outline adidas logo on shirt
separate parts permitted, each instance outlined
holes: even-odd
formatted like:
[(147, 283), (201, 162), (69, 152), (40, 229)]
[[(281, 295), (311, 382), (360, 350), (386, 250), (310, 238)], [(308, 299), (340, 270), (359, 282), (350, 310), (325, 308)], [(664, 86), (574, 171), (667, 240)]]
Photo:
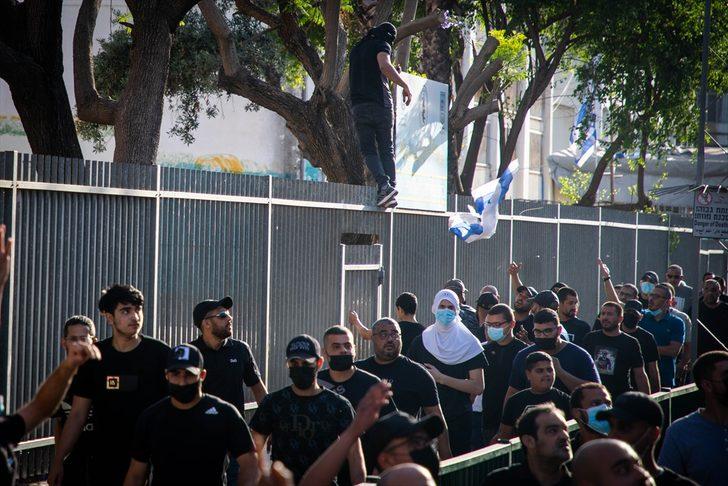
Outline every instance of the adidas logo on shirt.
[(214, 406), (210, 408), (204, 413), (207, 415), (218, 415), (218, 412)]

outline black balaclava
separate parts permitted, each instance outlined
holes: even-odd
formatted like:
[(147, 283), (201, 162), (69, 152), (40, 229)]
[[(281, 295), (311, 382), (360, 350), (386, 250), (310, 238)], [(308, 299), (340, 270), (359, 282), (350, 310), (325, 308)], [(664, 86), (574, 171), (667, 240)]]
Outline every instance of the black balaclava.
[(380, 40), (384, 41), (391, 45), (393, 44), (397, 34), (397, 30), (395, 26), (389, 22), (385, 22), (373, 28), (368, 32), (367, 37), (371, 37)]

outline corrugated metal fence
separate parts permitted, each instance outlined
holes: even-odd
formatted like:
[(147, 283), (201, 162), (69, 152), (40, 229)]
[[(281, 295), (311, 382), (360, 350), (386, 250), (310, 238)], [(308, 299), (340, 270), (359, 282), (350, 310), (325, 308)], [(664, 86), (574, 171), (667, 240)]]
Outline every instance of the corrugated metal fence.
[[(133, 283), (146, 296), (144, 332), (176, 345), (196, 336), (191, 317), (193, 305), (202, 299), (230, 295), (234, 298), (235, 336), (250, 343), (270, 389), (276, 390), (287, 382), (283, 366), (285, 345), (294, 334), (306, 332), (318, 337), (353, 307), (368, 321), (391, 313), (397, 294), (411, 290), (420, 298), (420, 320), (430, 322), (430, 300), (448, 278), (459, 276), (472, 291), (473, 299), (483, 284), (496, 284), (505, 300), (511, 300), (506, 269), (511, 260), (523, 262), (522, 280), (542, 290), (560, 279), (580, 291), (582, 316), (590, 321), (603, 294), (596, 264), (598, 254), (611, 266), (615, 281), (634, 281), (647, 269), (663, 274), (668, 262), (683, 264), (689, 282), (695, 282), (706, 268), (724, 275), (728, 261), (723, 251), (705, 246), (703, 266), (697, 270), (692, 263), (698, 244), (690, 234), (690, 219), (678, 217), (662, 221), (658, 216), (515, 200), (504, 202), (497, 234), (492, 239), (468, 245), (456, 240), (447, 233), (447, 214), (403, 210), (383, 211), (373, 206), (374, 194), (371, 188), (157, 167), (141, 167), (8, 153), (0, 154), (0, 212), (16, 242), (14, 269), (3, 314), (3, 388), (10, 411), (30, 398), (39, 384), (63, 357), (59, 342), (62, 322), (72, 314), (87, 314), (96, 321), (102, 338), (110, 334), (95, 308), (101, 289), (115, 282)], [(341, 246), (343, 234), (374, 234), (375, 246)], [(451, 197), (448, 210), (465, 209), (470, 199)], [(370, 349), (361, 343), (360, 355), (367, 355)], [(37, 431), (33, 437), (49, 435), (46, 429)]]

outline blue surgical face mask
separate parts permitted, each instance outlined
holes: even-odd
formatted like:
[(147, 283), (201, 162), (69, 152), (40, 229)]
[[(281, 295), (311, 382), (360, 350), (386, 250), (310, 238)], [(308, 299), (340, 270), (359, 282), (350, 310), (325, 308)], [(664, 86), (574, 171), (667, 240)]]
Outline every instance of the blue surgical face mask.
[(497, 342), (503, 339), (505, 335), (505, 332), (503, 328), (489, 327), (487, 327), (487, 332), (489, 339), (490, 339)]
[(654, 284), (650, 282), (641, 282), (640, 285), (641, 292), (647, 295), (649, 295), (655, 287), (655, 284)]
[(605, 436), (608, 436), (611, 430), (609, 420), (598, 420), (596, 417), (597, 413), (604, 410), (608, 410), (611, 408), (606, 404), (601, 405), (597, 406), (586, 409), (588, 419), (586, 424), (589, 428), (595, 432)]
[(642, 313), (646, 316), (652, 316), (656, 318), (660, 316), (664, 310), (660, 309), (655, 310), (645, 309)]
[(450, 309), (445, 308), (441, 309), (437, 309), (435, 314), (437, 322), (441, 323), (443, 325), (447, 326), (451, 325), (454, 321), (456, 317), (456, 312)]

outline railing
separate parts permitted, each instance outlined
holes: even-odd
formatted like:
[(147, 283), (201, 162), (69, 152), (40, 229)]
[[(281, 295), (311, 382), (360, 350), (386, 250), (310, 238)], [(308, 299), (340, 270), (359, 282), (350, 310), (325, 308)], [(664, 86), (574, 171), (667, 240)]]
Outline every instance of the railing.
[[(513, 439), (507, 444), (496, 444), (441, 462), (440, 484), (461, 486), (481, 484), (484, 477), (493, 470), (520, 462), (522, 458), (520, 439)], [(44, 479), (47, 474), (52, 458), (54, 440), (53, 436), (19, 443), (17, 451), (21, 482), (32, 482)], [(665, 392), (658, 393), (652, 396), (662, 406), (665, 417), (665, 428), (675, 420), (693, 412), (700, 404), (699, 393), (696, 386), (691, 384)], [(248, 403), (245, 408), (247, 420), (257, 408), (256, 403)], [(576, 422), (572, 420), (569, 423), (569, 429), (573, 434), (578, 428)]]

